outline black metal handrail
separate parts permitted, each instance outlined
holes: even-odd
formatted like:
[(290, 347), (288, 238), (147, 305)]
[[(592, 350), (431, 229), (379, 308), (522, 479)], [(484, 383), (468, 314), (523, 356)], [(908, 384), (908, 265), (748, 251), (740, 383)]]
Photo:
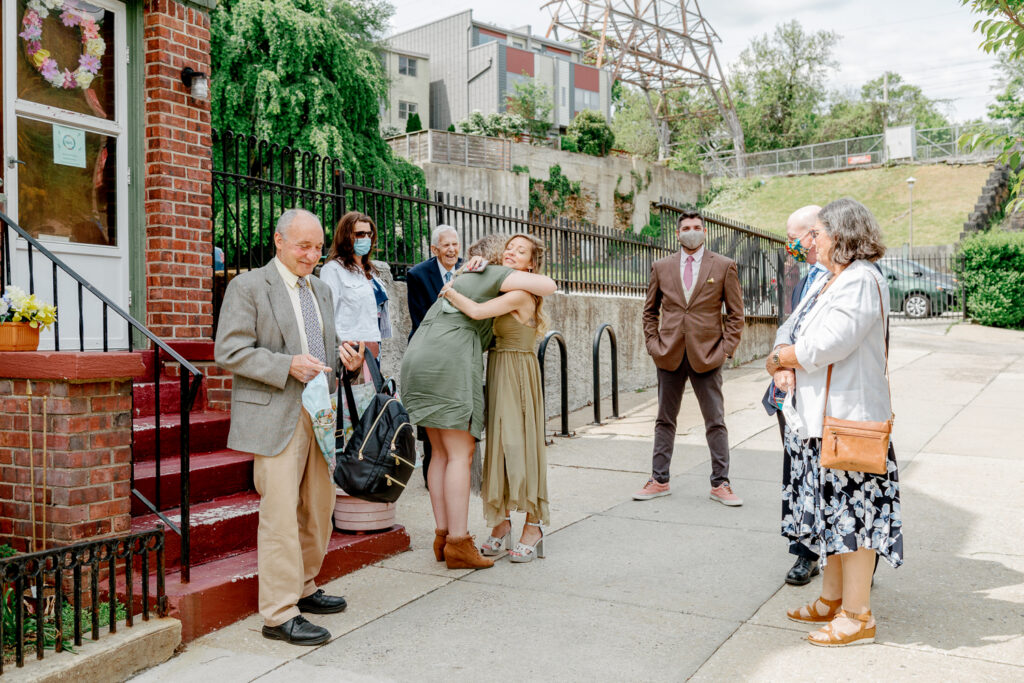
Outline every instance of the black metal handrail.
[[(74, 647), (83, 643), (83, 569), (87, 570), (91, 640), (100, 638), (99, 609), (104, 602), (108, 605), (108, 633), (117, 632), (117, 596), (118, 560), (123, 560), (126, 627), (133, 627), (136, 607), (134, 588), (134, 565), (137, 557), (140, 565), (140, 607), (143, 621), (150, 619), (150, 554), (156, 554), (156, 592), (154, 608), (159, 616), (166, 616), (168, 605), (165, 593), (164, 532), (161, 525), (156, 530), (110, 538), (101, 539), (0, 559), (0, 612), (0, 643), (4, 642), (4, 624), (8, 622), (9, 611), (13, 612), (15, 661), (18, 668), (25, 665), (25, 619), (34, 619), (36, 659), (43, 659), (46, 634), (51, 634), (55, 652), (65, 650), (65, 642), (73, 638)], [(63, 606), (69, 602), (73, 605), (73, 625), (63, 624)], [(106, 595), (104, 600), (100, 587), (102, 572), (106, 572)], [(70, 573), (71, 597), (66, 596), (66, 583)], [(26, 615), (25, 601), (31, 604), (33, 615)], [(46, 616), (53, 614), (51, 630)], [(3, 674), (3, 656), (0, 656), (0, 674)]]
[[(79, 351), (85, 351), (84, 312), (83, 295), (86, 290), (102, 303), (103, 351), (109, 351), (108, 311), (112, 311), (128, 325), (127, 343), (129, 352), (134, 350), (133, 329), (151, 342), (152, 347), (155, 389), (155, 504), (135, 487), (135, 457), (132, 462), (131, 493), (173, 531), (181, 536), (181, 581), (187, 583), (190, 579), (190, 481), (190, 415), (204, 375), (182, 356), (45, 247), (5, 214), (0, 211), (0, 221), (6, 226), (0, 234), (0, 292), (13, 283), (12, 248), (8, 230), (13, 230), (16, 238), (25, 240), (27, 247), (29, 294), (34, 294), (36, 289), (34, 251), (50, 262), (54, 300), (52, 305), (59, 306), (58, 283), (58, 270), (77, 283)], [(161, 353), (179, 364), (180, 462), (180, 517), (178, 525), (172, 522), (162, 509), (161, 501), (160, 396), (160, 373)], [(54, 349), (60, 351), (60, 324), (54, 323)]]
[[(553, 330), (546, 334), (538, 349), (538, 359), (541, 377), (542, 395), (545, 390), (545, 356), (548, 343), (553, 339), (558, 343), (560, 355), (561, 405), (561, 432), (556, 433), (556, 436), (568, 437), (573, 435), (568, 430), (568, 385), (567, 362), (567, 347), (563, 336), (559, 331)], [(545, 414), (544, 424), (546, 425), (546, 400), (544, 400)]]
[(601, 425), (600, 394), (600, 360), (599, 356), (602, 333), (607, 330), (611, 348), (611, 373), (612, 395), (612, 418), (619, 418), (617, 355), (617, 342), (614, 329), (610, 323), (602, 323), (595, 334), (593, 344), (593, 390), (594, 424)]

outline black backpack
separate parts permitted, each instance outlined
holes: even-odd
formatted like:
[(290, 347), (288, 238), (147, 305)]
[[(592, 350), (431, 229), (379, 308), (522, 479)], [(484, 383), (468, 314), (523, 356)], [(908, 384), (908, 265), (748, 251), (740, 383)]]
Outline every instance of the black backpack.
[(353, 418), (353, 431), (348, 443), (336, 451), (335, 483), (351, 496), (372, 502), (393, 503), (399, 498), (413, 472), (415, 460), (415, 432), (406, 410), (396, 396), (394, 380), (383, 380), (376, 359), (368, 352), (365, 361), (369, 368), (377, 393), (359, 418), (350, 382), (343, 372), (343, 385), (349, 413)]

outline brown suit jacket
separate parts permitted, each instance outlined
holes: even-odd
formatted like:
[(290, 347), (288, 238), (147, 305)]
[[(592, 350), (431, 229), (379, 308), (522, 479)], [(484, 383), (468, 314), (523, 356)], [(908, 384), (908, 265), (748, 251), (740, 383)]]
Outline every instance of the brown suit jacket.
[[(705, 248), (694, 289), (688, 305), (684, 297), (680, 267), (682, 250), (653, 263), (643, 315), (643, 324), (647, 350), (658, 368), (673, 371), (680, 366), (685, 356), (696, 372), (707, 372), (720, 366), (733, 355), (739, 343), (743, 326), (743, 303), (736, 263), (730, 259)], [(724, 324), (722, 318), (723, 303), (726, 313)]]

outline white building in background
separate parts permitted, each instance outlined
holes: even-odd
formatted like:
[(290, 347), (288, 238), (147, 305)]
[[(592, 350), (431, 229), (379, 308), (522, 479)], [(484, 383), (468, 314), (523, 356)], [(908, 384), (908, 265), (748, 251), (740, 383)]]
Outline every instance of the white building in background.
[(430, 60), (427, 54), (409, 50), (383, 49), (380, 56), (389, 80), (389, 90), (386, 102), (381, 103), (380, 121), (381, 129), (395, 128), (400, 133), (405, 133), (409, 117), (414, 113), (419, 115), (423, 129), (429, 129), (431, 125), (429, 101), (430, 91)]
[[(417, 54), (429, 55), (431, 73), (429, 87), (429, 128), (442, 129), (465, 118), (475, 109), (485, 114), (507, 111), (507, 99), (515, 94), (515, 83), (533, 80), (547, 87), (552, 96), (553, 126), (563, 132), (579, 111), (586, 109), (598, 110), (607, 120), (610, 116), (611, 72), (582, 63), (583, 51), (577, 46), (532, 35), (529, 26), (510, 30), (473, 20), (471, 9), (392, 36), (386, 42), (396, 54)], [(426, 129), (427, 122), (421, 109), (421, 118)]]

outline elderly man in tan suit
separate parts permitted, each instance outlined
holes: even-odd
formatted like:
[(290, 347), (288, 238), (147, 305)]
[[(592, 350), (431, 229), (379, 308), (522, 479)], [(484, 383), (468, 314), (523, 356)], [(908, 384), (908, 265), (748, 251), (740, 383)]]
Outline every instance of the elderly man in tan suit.
[(331, 638), (327, 629), (307, 621), (300, 613), (329, 614), (343, 611), (347, 606), (344, 597), (327, 595), (315, 585), (331, 533), (335, 491), (326, 460), (335, 454), (323, 454), (316, 441), (309, 416), (300, 399), (306, 383), (325, 371), (332, 386), (343, 363), (349, 371), (361, 367), (361, 351), (336, 346), (333, 298), (328, 287), (311, 274), (323, 251), (324, 233), (319, 220), (311, 212), (295, 209), (286, 211), (278, 221), (274, 238), (277, 256), (264, 267), (236, 276), (227, 287), (220, 314), (215, 350), (216, 364), (233, 373), (229, 448), (254, 454), (254, 483), (261, 497), (257, 541), (259, 584), (259, 610), (264, 619), (263, 636), (300, 645), (317, 645)]
[(646, 500), (670, 494), (669, 470), (682, 394), (687, 380), (691, 383), (705, 422), (706, 437), (711, 456), (711, 498), (728, 506), (739, 506), (743, 502), (732, 491), (729, 479), (729, 451), (722, 390), (722, 366), (734, 353), (739, 344), (743, 323), (742, 294), (735, 261), (704, 248), (705, 234), (703, 220), (698, 212), (684, 212), (678, 221), (676, 233), (683, 250), (653, 263), (643, 315), (643, 325), (647, 349), (657, 366), (659, 407), (655, 428), (652, 475), (642, 489), (633, 495), (634, 500)]

